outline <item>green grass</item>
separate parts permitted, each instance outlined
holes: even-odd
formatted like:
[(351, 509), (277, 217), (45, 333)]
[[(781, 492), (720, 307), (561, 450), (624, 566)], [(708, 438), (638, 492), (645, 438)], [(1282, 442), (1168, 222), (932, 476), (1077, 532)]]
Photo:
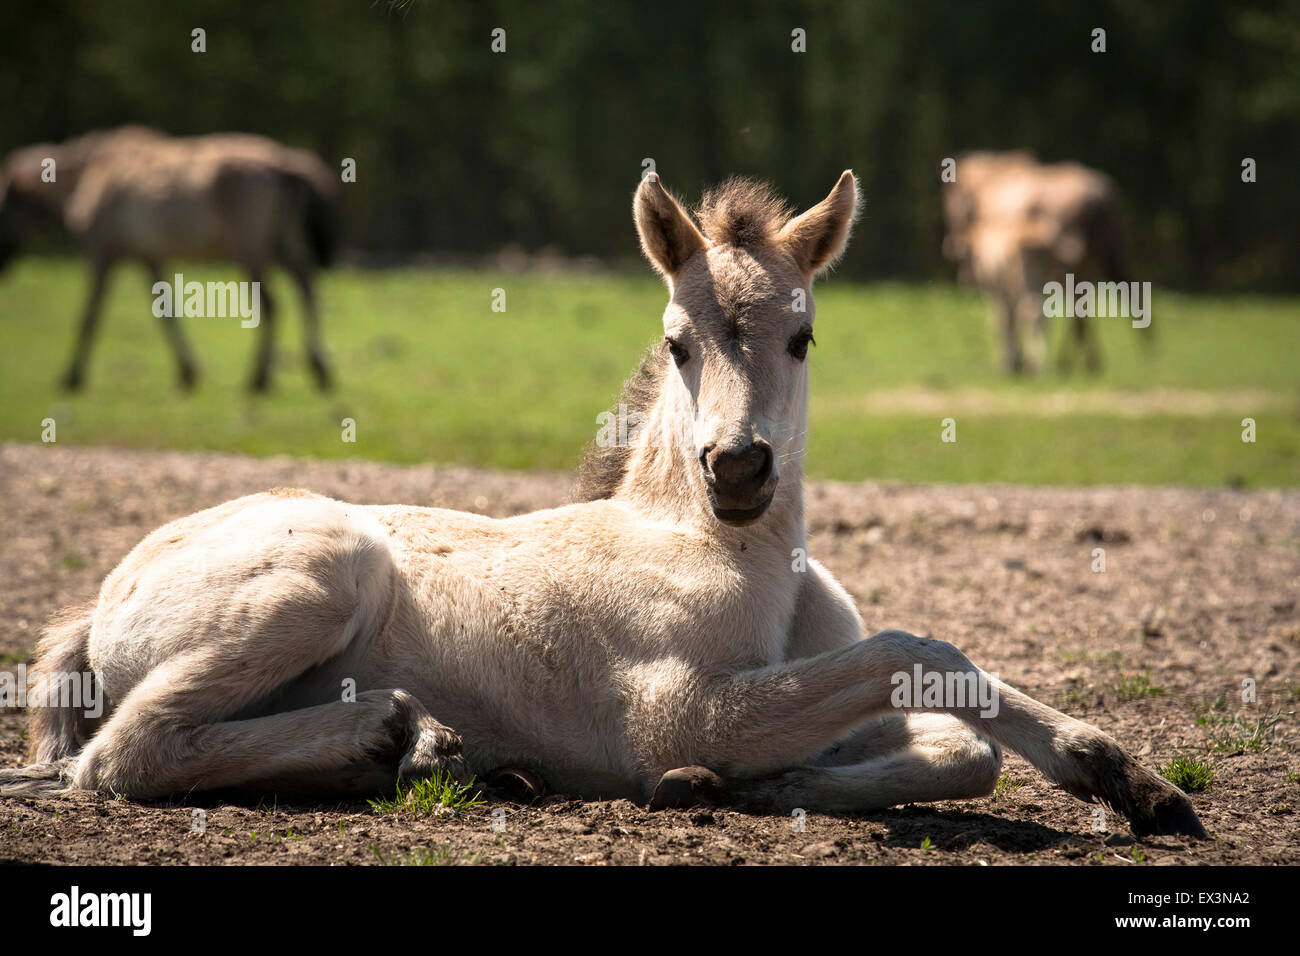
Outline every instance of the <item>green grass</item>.
[(1190, 793), (1206, 789), (1213, 780), (1214, 772), (1209, 764), (1199, 760), (1180, 755), (1173, 758), (1169, 764), (1158, 769), (1161, 775), (1184, 791)]
[[(84, 391), (69, 397), (55, 387), (69, 354), (87, 280), (83, 263), (70, 259), (23, 259), (0, 276), (0, 440), (40, 442), (43, 419), (55, 419), (58, 442), (415, 462), (462, 463), (520, 469), (573, 467), (642, 351), (660, 337), (664, 288), (651, 275), (526, 275), (460, 270), (332, 271), (320, 283), (325, 338), (338, 370), (339, 388), (325, 397), (313, 390), (304, 367), (296, 293), (281, 276), (269, 286), (280, 307), (276, 388), (270, 396), (250, 397), (243, 391), (259, 330), (242, 329), (238, 319), (192, 318), (182, 321), (204, 370), (200, 388), (186, 396), (174, 387), (175, 369), (151, 309), (148, 282), (139, 268), (122, 267), (111, 285)], [(1107, 367), (1102, 377), (1065, 376), (1053, 369), (1037, 380), (1011, 382), (998, 371), (985, 306), (975, 292), (946, 285), (853, 284), (834, 279), (817, 285), (818, 345), (813, 351), (809, 473), (815, 477), (925, 481), (1006, 481), (1049, 484), (1142, 483), (1281, 488), (1300, 481), (1300, 382), (1294, 369), (1300, 338), (1300, 299), (1189, 297), (1156, 288), (1153, 302), (1157, 349), (1148, 357), (1124, 320), (1096, 320)], [(181, 264), (171, 269), (203, 281), (240, 278), (231, 270)], [(1257, 442), (1241, 442), (1241, 418), (1256, 419)], [(956, 419), (957, 442), (940, 441), (940, 420)], [(491, 311), (492, 289), (505, 288), (507, 312)], [(356, 442), (342, 441), (344, 418), (355, 419)]]
[(1009, 775), (1003, 774), (997, 779), (991, 799), (996, 800), (1014, 793), (1026, 785), (1027, 780), (1013, 780)]
[(482, 805), (486, 803), (472, 781), (466, 785), (459, 784), (448, 772), (436, 772), (430, 777), (411, 781), (409, 785), (397, 784), (394, 798), (379, 798), (370, 800), (369, 804), (374, 812), (383, 814), (400, 813), (431, 814), (446, 810), (459, 811)]
[(480, 858), (474, 854), (466, 854), (456, 850), (449, 845), (444, 845), (427, 848), (415, 848), (405, 854), (395, 853), (386, 853), (375, 844), (371, 844), (370, 849), (381, 866), (446, 866), (478, 863)]
[(1277, 724), (1285, 717), (1293, 716), (1295, 712), (1284, 712), (1280, 710), (1251, 717), (1236, 713), (1230, 714), (1225, 711), (1226, 701), (1221, 697), (1212, 704), (1200, 709), (1195, 720), (1197, 724), (1208, 729), (1210, 733), (1208, 747), (1211, 752), (1226, 754), (1249, 753), (1260, 753), (1269, 749), (1274, 739)]
[(1133, 675), (1121, 675), (1112, 687), (1118, 701), (1128, 701), (1151, 697), (1164, 696), (1165, 692), (1163, 687), (1151, 684), (1149, 671), (1145, 671), (1141, 674)]

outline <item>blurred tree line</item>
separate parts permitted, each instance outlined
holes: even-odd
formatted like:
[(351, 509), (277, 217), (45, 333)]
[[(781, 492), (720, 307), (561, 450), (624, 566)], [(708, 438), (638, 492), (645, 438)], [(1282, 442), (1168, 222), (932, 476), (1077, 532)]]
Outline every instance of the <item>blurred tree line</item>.
[[(1137, 277), (1187, 287), (1300, 289), (1300, 1), (1067, 4), (917, 0), (714, 0), (499, 2), (419, 0), (400, 10), (356, 0), (283, 3), (46, 0), (0, 6), (0, 149), (133, 121), (181, 134), (240, 129), (316, 150), (332, 164), (355, 157), (358, 182), (345, 187), (347, 243), (352, 247), (399, 255), (418, 250), (488, 253), (508, 243), (616, 258), (637, 255), (628, 209), (645, 158), (652, 158), (669, 186), (694, 201), (702, 187), (734, 172), (767, 178), (801, 207), (821, 198), (845, 166), (859, 173), (866, 210), (842, 272), (858, 276), (951, 276), (940, 252), (940, 160), (972, 148), (1032, 147), (1043, 160), (1076, 159), (1113, 175), (1120, 188)], [(1258, 161), (1257, 183), (1242, 183), (1244, 157)], [(206, 53), (191, 52), (191, 30), (206, 30)], [(492, 52), (492, 30), (505, 28), (506, 53)], [(1106, 30), (1106, 53), (1091, 52), (1095, 27)], [(795, 28), (806, 33), (806, 53), (791, 51)]]

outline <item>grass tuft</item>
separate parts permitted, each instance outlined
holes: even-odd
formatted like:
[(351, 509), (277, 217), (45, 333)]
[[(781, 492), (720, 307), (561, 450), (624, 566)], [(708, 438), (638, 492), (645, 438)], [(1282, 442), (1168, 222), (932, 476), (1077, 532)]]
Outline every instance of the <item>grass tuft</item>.
[(1008, 796), (1025, 786), (1028, 781), (1022, 780), (1013, 780), (1009, 775), (1003, 774), (997, 780), (991, 799), (996, 800), (1002, 797)]
[(1128, 701), (1151, 697), (1165, 696), (1165, 689), (1161, 686), (1152, 684), (1150, 680), (1150, 670), (1138, 675), (1127, 676), (1121, 675), (1112, 688), (1118, 701)]
[(414, 848), (406, 854), (385, 854), (376, 844), (371, 844), (370, 849), (381, 866), (446, 866), (479, 863), (479, 856), (472, 854), (465, 854), (455, 850), (449, 844), (427, 848)]
[(1195, 723), (1210, 730), (1209, 751), (1222, 754), (1261, 753), (1269, 749), (1274, 739), (1277, 724), (1285, 717), (1294, 715), (1293, 711), (1284, 712), (1280, 710), (1258, 716), (1253, 719), (1243, 716), (1240, 712), (1229, 714), (1219, 708), (1221, 698), (1209, 707), (1200, 709)]
[(1213, 768), (1207, 763), (1193, 758), (1179, 755), (1171, 760), (1169, 764), (1158, 769), (1161, 775), (1187, 793), (1198, 792), (1207, 788), (1213, 780), (1214, 774)]
[(407, 812), (424, 815), (441, 813), (449, 810), (455, 812), (486, 804), (485, 800), (472, 779), (469, 784), (459, 784), (449, 771), (439, 770), (429, 777), (412, 781), (409, 785), (397, 784), (395, 796), (391, 798), (378, 798), (367, 801), (375, 813), (391, 814)]

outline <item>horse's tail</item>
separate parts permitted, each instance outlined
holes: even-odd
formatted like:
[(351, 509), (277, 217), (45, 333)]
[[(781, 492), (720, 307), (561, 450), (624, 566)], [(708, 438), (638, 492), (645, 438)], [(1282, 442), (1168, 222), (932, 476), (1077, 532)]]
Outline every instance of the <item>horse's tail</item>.
[(30, 740), (27, 767), (0, 769), (0, 796), (50, 796), (69, 790), (77, 756), (107, 715), (108, 705), (89, 666), (88, 649), (94, 604), (63, 611), (49, 625), (37, 647), (37, 657), (30, 680), (26, 681)]
[(302, 224), (309, 249), (316, 264), (322, 267), (328, 267), (333, 263), (338, 250), (339, 236), (338, 219), (333, 191), (326, 172), (307, 172), (296, 169), (280, 170), (287, 190), (298, 197), (297, 207), (302, 217)]
[[(90, 668), (88, 650), (94, 607), (92, 603), (62, 612), (51, 621), (38, 645), (33, 679), (29, 693), (30, 736), (28, 760), (39, 763), (53, 761), (76, 754), (92, 736), (104, 714), (102, 707), (94, 718), (88, 715), (96, 678)], [(75, 685), (81, 689), (82, 693), (70, 694), (66, 689)]]
[(328, 267), (333, 263), (337, 252), (339, 236), (337, 213), (332, 198), (324, 193), (316, 184), (310, 183), (306, 214), (307, 222), (307, 233), (312, 251), (320, 267)]

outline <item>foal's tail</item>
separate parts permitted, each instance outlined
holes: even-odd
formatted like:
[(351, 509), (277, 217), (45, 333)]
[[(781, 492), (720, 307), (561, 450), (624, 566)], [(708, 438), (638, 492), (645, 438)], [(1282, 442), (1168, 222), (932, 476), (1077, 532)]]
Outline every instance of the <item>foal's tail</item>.
[(88, 649), (94, 607), (93, 603), (62, 611), (51, 621), (38, 645), (34, 670), (36, 677), (29, 692), (30, 738), (28, 758), (32, 763), (43, 763), (75, 755), (92, 736), (103, 716), (88, 717), (86, 701), (60, 691), (74, 679), (88, 686), (96, 680), (90, 669)]
[[(94, 603), (61, 612), (47, 627), (37, 649), (37, 657), (27, 689), (30, 741), (27, 767), (0, 770), (0, 795), (47, 795), (69, 789), (68, 775), (77, 755), (91, 737), (106, 714), (107, 706), (96, 708), (97, 716), (88, 716), (88, 697), (96, 680), (89, 666), (88, 649)], [(67, 692), (74, 685), (78, 693)], [(95, 698), (102, 699), (102, 693), (96, 693)]]

